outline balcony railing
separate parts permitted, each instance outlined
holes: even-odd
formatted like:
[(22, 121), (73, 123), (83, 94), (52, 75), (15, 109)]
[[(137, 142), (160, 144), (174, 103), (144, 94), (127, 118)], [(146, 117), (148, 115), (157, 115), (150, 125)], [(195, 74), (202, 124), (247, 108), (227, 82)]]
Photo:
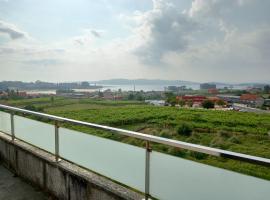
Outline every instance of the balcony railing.
[[(193, 200), (197, 199), (204, 200), (217, 199), (244, 200), (265, 200), (269, 198), (270, 194), (270, 181), (265, 180), (245, 175), (215, 167), (153, 151), (151, 149), (150, 143), (152, 142), (202, 153), (214, 156), (238, 160), (268, 167), (270, 172), (270, 159), (247, 155), (189, 143), (173, 140), (122, 129), (55, 116), (31, 111), (4, 105), (0, 105), (0, 108), (6, 112), (0, 111), (0, 131), (5, 133), (11, 136), (12, 140), (16, 139), (21, 140), (52, 153), (55, 157), (56, 162), (65, 159), (130, 187), (145, 194), (146, 199), (153, 197), (153, 198), (169, 200), (176, 199)], [(145, 148), (138, 147), (76, 131), (60, 127), (63, 122), (104, 130), (139, 139), (145, 141), (146, 144)], [(26, 118), (16, 113), (33, 115), (54, 121), (54, 125)]]

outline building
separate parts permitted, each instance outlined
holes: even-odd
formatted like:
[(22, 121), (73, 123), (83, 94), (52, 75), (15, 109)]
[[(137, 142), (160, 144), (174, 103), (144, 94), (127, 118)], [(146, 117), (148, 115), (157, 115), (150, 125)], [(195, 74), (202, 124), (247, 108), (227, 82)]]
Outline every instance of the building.
[(160, 106), (164, 106), (165, 105), (165, 101), (163, 100), (145, 100), (145, 102), (151, 104), (151, 105)]
[(184, 91), (188, 90), (186, 86), (184, 85), (182, 86), (169, 86), (165, 89), (168, 91), (173, 92), (177, 92)]
[(236, 103), (240, 103), (241, 101), (240, 100), (240, 96), (226, 95), (217, 95), (217, 97), (218, 97), (224, 101), (228, 102), (229, 104)]
[(173, 91), (174, 92), (178, 91), (178, 87), (176, 86), (168, 86), (167, 89), (169, 91)]
[(241, 103), (245, 104), (252, 107), (261, 107), (264, 103), (264, 99), (261, 97), (255, 94), (244, 94), (242, 95), (241, 95), (240, 99)]
[(270, 107), (270, 99), (264, 99), (264, 106)]
[(8, 95), (8, 93), (4, 91), (0, 91), (0, 99), (3, 98), (7, 97)]
[(208, 93), (211, 94), (218, 94), (218, 89), (214, 88), (210, 89), (208, 89)]
[(213, 97), (208, 97), (207, 99), (215, 103), (216, 103), (221, 100), (222, 100), (222, 99), (216, 96), (211, 96)]
[(203, 90), (216, 89), (216, 84), (206, 83), (202, 83), (204, 84), (200, 84), (200, 89)]
[(23, 91), (21, 91), (17, 93), (18, 96), (23, 97), (27, 97), (27, 95), (28, 97), (27, 92)]
[(176, 97), (178, 101), (179, 100), (182, 100), (186, 102), (192, 102), (194, 104), (200, 104), (207, 99), (205, 96), (193, 95), (186, 95), (184, 96), (180, 96)]

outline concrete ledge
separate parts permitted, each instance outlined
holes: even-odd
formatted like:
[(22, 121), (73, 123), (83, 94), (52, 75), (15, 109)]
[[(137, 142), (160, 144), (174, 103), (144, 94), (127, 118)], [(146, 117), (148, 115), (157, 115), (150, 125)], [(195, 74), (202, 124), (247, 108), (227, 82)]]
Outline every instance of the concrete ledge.
[(118, 200), (122, 199), (131, 200), (140, 200), (144, 198), (144, 196), (132, 190), (118, 184), (106, 178), (68, 162), (63, 160), (58, 163), (54, 162), (55, 156), (19, 140), (11, 141), (11, 137), (5, 134), (0, 132), (0, 161), (8, 168), (19, 176), (30, 182), (30, 183), (39, 187), (44, 191), (52, 195), (58, 199), (69, 200), (84, 200), (88, 199), (99, 200)]

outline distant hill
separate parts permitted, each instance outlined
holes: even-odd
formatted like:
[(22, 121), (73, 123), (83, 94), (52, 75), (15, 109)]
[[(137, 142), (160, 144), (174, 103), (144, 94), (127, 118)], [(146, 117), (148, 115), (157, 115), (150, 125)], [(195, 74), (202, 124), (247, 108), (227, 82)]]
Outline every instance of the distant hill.
[(196, 84), (196, 85), (200, 84), (200, 83), (188, 81), (176, 80), (170, 80), (152, 79), (111, 79), (107, 80), (102, 80), (94, 82), (92, 83), (95, 83), (99, 85), (162, 85), (166, 86), (173, 85), (191, 85)]
[(0, 91), (3, 90), (11, 89), (16, 90), (37, 90), (41, 89), (42, 90), (53, 89), (57, 90), (58, 89), (97, 89), (102, 88), (101, 86), (93, 85), (89, 85), (89, 83), (85, 81), (81, 82), (72, 82), (58, 83), (44, 82), (40, 81), (32, 82), (12, 81), (4, 81), (0, 82)]

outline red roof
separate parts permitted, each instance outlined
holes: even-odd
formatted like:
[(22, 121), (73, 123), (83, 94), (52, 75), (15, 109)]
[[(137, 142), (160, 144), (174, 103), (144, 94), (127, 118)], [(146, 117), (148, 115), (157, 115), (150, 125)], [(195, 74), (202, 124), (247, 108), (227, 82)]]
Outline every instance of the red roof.
[(212, 97), (208, 97), (208, 100), (210, 100), (214, 102), (216, 102), (220, 100), (222, 100), (218, 97), (214, 97), (216, 96)]
[(183, 96), (181, 97), (177, 97), (177, 99), (181, 99), (185, 101), (189, 101), (201, 103), (202, 102), (207, 99), (206, 98), (205, 96)]
[(254, 101), (258, 99), (258, 95), (252, 94), (242, 94), (240, 98), (240, 100), (245, 100)]

